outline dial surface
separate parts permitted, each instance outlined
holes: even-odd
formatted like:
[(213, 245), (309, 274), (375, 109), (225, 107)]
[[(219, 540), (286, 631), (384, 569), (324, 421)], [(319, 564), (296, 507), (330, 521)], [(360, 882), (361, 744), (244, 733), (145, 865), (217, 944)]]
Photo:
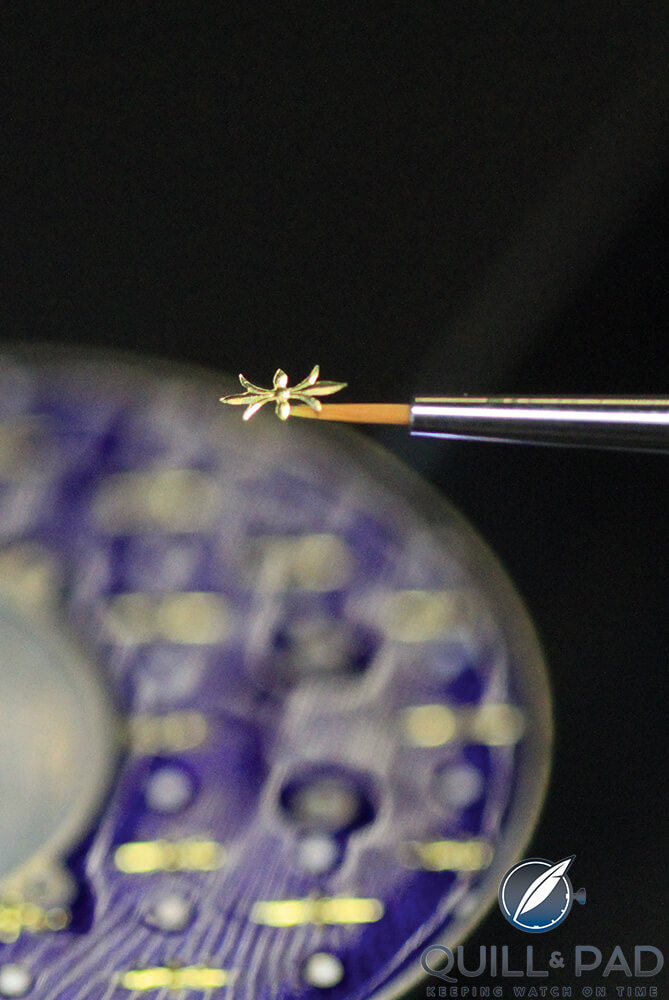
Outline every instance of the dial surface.
[[(248, 425), (216, 401), (228, 388), (224, 380), (111, 358), (44, 360), (6, 356), (0, 371), (0, 495), (5, 618), (22, 629), (23, 654), (2, 664), (16, 686), (38, 662), (40, 635), (62, 650), (66, 634), (81, 652), (79, 679), (89, 698), (77, 695), (65, 664), (50, 658), (69, 706), (63, 716), (57, 695), (43, 725), (50, 672), (38, 697), (25, 696), (26, 720), (16, 719), (33, 772), (23, 806), (43, 816), (35, 844), (20, 835), (18, 821), (1, 834), (12, 847), (0, 875), (27, 865), (47, 844), (74, 887), (67, 899), (39, 900), (29, 883), (5, 889), (0, 910), (0, 973), (23, 982), (25, 995), (63, 1000), (172, 995), (352, 1000), (397, 995), (416, 977), (419, 954), (431, 941), (457, 942), (495, 898), (500, 874), (517, 858), (530, 833), (544, 789), (550, 733), (548, 698), (540, 653), (525, 613), (496, 561), (461, 518), (409, 471), (353, 433), (257, 417)], [(67, 788), (80, 787), (81, 758), (95, 760), (91, 792), (68, 827), (43, 793), (57, 754)], [(38, 610), (25, 599), (25, 562), (56, 568)], [(114, 711), (125, 721), (125, 747), (110, 781)], [(10, 786), (19, 765), (12, 753), (0, 760), (0, 789)]]

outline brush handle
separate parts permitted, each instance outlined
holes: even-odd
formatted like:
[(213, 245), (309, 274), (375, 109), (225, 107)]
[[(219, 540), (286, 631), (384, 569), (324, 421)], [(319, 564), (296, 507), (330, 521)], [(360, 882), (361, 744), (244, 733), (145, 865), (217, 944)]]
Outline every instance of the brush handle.
[(442, 438), (587, 447), (604, 449), (669, 452), (669, 397), (646, 398), (634, 397), (594, 397), (417, 397), (410, 408), (410, 430), (412, 435)]

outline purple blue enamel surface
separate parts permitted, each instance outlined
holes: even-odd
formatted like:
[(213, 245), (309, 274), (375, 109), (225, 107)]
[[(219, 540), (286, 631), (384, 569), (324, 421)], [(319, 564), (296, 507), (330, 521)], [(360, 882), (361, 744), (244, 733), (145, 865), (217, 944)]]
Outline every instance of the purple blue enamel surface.
[(538, 807), (548, 738), (543, 673), (531, 630), (498, 568), (445, 503), (417, 498), (414, 479), (352, 436), (258, 417), (248, 425), (215, 401), (226, 387), (199, 377), (106, 360), (5, 361), (0, 378), (0, 418), (6, 425), (31, 420), (31, 474), (1, 479), (0, 502), (3, 549), (30, 543), (49, 553), (58, 567), (58, 621), (101, 673), (127, 730), (101, 811), (64, 858), (79, 885), (67, 928), (23, 933), (0, 946), (0, 967), (16, 964), (31, 972), (29, 996), (55, 1000), (115, 1000), (122, 997), (225, 997), (229, 1000), (362, 1000), (400, 983), (429, 941), (457, 939), (496, 892), (496, 873), (521, 851)]

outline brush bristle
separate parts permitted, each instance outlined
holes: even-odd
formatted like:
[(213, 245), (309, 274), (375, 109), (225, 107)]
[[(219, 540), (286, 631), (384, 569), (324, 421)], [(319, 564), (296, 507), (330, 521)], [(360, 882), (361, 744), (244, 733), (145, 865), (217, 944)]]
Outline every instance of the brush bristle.
[(323, 404), (321, 410), (317, 413), (307, 406), (294, 406), (291, 410), (291, 416), (330, 421), (337, 421), (355, 423), (402, 425), (408, 425), (410, 420), (410, 406), (400, 404), (376, 404), (368, 403), (360, 404), (350, 403), (348, 404)]

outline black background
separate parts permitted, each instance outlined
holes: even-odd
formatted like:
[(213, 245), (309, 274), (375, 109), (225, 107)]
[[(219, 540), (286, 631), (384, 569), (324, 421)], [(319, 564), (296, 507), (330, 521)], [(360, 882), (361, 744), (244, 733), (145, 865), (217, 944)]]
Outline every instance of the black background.
[[(296, 380), (318, 361), (324, 377), (349, 380), (348, 399), (408, 402), (414, 392), (668, 392), (667, 357), (669, 18), (665, 5), (550, 3), (377, 5), (289, 4), (275, 9), (162, 5), (153, 12), (117, 3), (109, 14), (77, 4), (29, 23), (26, 11), (5, 27), (5, 136), (2, 153), (2, 326), (6, 340), (111, 346), (201, 364), (266, 383), (279, 364)], [(667, 691), (669, 624), (667, 612), (669, 457), (416, 441), (391, 428), (374, 435), (438, 485), (488, 539), (525, 597), (545, 645), (554, 688), (557, 738), (549, 796), (531, 851), (552, 861), (574, 852), (573, 882), (588, 888), (588, 900), (558, 931), (534, 943), (541, 956), (582, 943), (631, 951), (635, 943), (666, 947)], [(528, 942), (493, 911), (471, 942), (509, 944), (520, 954)]]

